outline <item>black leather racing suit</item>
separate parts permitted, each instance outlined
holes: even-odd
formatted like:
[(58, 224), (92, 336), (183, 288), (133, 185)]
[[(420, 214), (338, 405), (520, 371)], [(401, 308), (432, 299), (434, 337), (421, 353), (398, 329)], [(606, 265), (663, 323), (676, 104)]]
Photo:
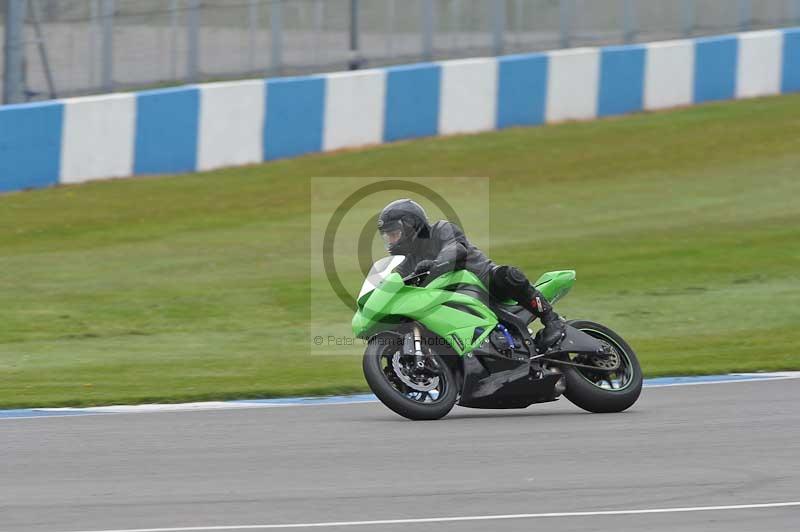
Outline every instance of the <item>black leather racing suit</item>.
[(442, 271), (451, 271), (461, 269), (465, 269), (473, 273), (488, 287), (492, 284), (491, 280), (492, 272), (496, 266), (480, 249), (470, 243), (460, 228), (451, 222), (441, 220), (431, 224), (429, 238), (418, 237), (414, 239), (411, 245), (411, 253), (406, 255), (404, 262), (395, 270), (403, 276), (413, 273), (418, 263), (424, 260), (432, 260), (440, 264), (448, 264)]

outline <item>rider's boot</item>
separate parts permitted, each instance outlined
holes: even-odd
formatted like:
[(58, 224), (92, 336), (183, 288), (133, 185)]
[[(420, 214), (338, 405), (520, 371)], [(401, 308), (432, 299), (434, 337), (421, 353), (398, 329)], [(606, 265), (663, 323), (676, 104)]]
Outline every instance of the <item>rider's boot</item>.
[(545, 327), (537, 333), (534, 341), (539, 352), (544, 352), (561, 340), (565, 332), (565, 327), (564, 323), (541, 292), (532, 287), (530, 291), (530, 296), (529, 304), (525, 305), (532, 314), (540, 319)]

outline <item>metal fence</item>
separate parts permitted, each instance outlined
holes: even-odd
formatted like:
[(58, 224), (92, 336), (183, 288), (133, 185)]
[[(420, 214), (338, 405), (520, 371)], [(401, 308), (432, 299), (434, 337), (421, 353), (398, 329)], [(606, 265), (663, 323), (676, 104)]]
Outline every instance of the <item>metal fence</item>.
[(1, 0), (4, 52), (0, 65), (4, 78), (4, 101), (11, 102), (201, 81), (273, 76), (379, 66), (388, 64), (592, 45), (639, 42), (800, 24), (800, 0)]

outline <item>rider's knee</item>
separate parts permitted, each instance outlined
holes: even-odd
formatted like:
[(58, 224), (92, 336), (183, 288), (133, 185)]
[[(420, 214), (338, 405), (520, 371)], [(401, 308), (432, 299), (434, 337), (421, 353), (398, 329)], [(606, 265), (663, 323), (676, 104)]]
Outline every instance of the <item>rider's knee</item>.
[(523, 272), (518, 268), (511, 266), (503, 265), (495, 268), (492, 273), (491, 280), (491, 292), (501, 299), (515, 299), (524, 298), (530, 288), (530, 282)]

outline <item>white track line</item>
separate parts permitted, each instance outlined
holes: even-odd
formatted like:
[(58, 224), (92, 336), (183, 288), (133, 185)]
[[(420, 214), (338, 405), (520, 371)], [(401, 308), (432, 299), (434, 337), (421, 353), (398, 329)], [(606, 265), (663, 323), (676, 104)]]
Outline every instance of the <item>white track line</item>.
[(197, 532), (210, 531), (284, 529), (391, 525), (482, 521), (546, 518), (562, 518), (579, 517), (679, 513), (717, 511), (795, 507), (800, 507), (800, 501), (783, 502), (752, 504), (716, 506), (626, 510), (541, 513), (473, 516), (420, 518), (362, 521), (323, 522), (311, 523), (275, 524), (247, 525), (203, 526), (164, 528), (120, 529), (85, 531), (75, 532)]

